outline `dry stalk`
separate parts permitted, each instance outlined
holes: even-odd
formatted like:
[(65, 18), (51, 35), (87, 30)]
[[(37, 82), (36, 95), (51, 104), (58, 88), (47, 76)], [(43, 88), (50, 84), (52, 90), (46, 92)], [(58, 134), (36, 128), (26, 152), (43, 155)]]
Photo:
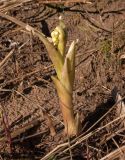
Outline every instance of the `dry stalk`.
[(38, 0), (40, 3), (45, 4), (54, 3), (59, 4), (63, 4), (76, 3), (82, 3), (87, 4), (91, 4), (93, 3), (87, 0)]
[(12, 49), (7, 55), (0, 63), (0, 69), (2, 69), (4, 65), (13, 54), (15, 50), (16, 49)]
[(120, 150), (122, 156), (124, 154), (120, 148), (118, 144), (114, 138), (112, 138), (112, 140), (118, 149)]
[[(78, 139), (82, 137), (86, 134), (91, 130), (92, 130), (92, 128), (96, 126), (100, 121), (101, 123), (101, 119), (102, 121), (114, 108), (122, 102), (125, 98), (125, 96), (123, 97), (114, 104), (104, 115), (91, 126), (86, 132), (82, 134), (75, 138), (76, 139), (72, 141), (77, 141)], [(111, 91), (110, 89), (109, 91)], [(103, 85), (103, 87), (104, 87), (104, 86)], [(118, 107), (119, 107), (120, 106), (118, 106)]]
[[(102, 126), (102, 127), (95, 130), (94, 131), (87, 134), (85, 134), (89, 131), (104, 118), (107, 114), (111, 112), (113, 108), (121, 102), (125, 97), (125, 96), (123, 97), (122, 98), (122, 99), (116, 102), (109, 111), (105, 114), (92, 126), (83, 134), (82, 134), (73, 140), (71, 142), (71, 148), (73, 148), (84, 141), (85, 140), (92, 136), (94, 134), (100, 131), (106, 127), (111, 125), (113, 123), (119, 120), (120, 119), (125, 117), (125, 114), (115, 119), (109, 123), (104, 126)], [(64, 151), (59, 154), (62, 154), (68, 151), (70, 149), (68, 148), (64, 150), (65, 147), (68, 147), (69, 143), (68, 142), (60, 145), (59, 145), (51, 151), (45, 156), (40, 160), (46, 160), (50, 157), (54, 155), (58, 152), (59, 148), (60, 149)]]
[[(72, 146), (71, 144), (70, 149), (74, 148), (76, 146), (92, 136), (96, 133), (100, 131), (108, 126), (109, 126), (117, 121), (122, 118), (125, 117), (125, 114), (117, 118), (105, 125), (97, 129), (96, 129), (93, 131), (89, 133), (78, 139), (77, 140), (74, 144), (73, 143), (72, 145), (73, 141), (71, 141)], [(46, 160), (50, 157), (54, 155), (58, 152), (59, 154), (57, 155), (59, 155), (63, 154), (69, 150), (69, 143), (68, 142), (60, 145), (59, 145), (51, 151), (45, 156), (40, 160)], [(64, 151), (60, 151), (59, 153), (59, 149), (63, 150)], [(63, 148), (68, 147), (65, 149)]]
[[(57, 151), (58, 153), (58, 150), (68, 146), (69, 145), (68, 141), (67, 143), (64, 143), (59, 145), (51, 151), (41, 159), (39, 160), (48, 160), (49, 158), (49, 157), (53, 156)], [(68, 150), (69, 150), (69, 149), (68, 148)]]
[(8, 119), (5, 108), (4, 106), (0, 104), (2, 112), (1, 110), (1, 113), (2, 119), (5, 132), (6, 136), (3, 137), (6, 138), (7, 142), (8, 140), (9, 145), (10, 153), (12, 153), (12, 139), (9, 125)]
[[(96, 129), (93, 131), (87, 134), (82, 137), (81, 137), (78, 139), (77, 140), (73, 145), (73, 141), (75, 140), (71, 141), (72, 146), (71, 144), (70, 149), (74, 148), (76, 146), (81, 143), (95, 134), (108, 126), (109, 126), (119, 120), (125, 117), (125, 114), (117, 118), (105, 125), (97, 129)], [(69, 150), (69, 143), (68, 142), (61, 145), (59, 145), (50, 152), (40, 160), (46, 160), (50, 157), (54, 155), (58, 152), (59, 154), (57, 155), (59, 155), (63, 154)], [(64, 150), (60, 152), (57, 150), (61, 149)], [(65, 150), (64, 147), (67, 147)]]
[(125, 127), (121, 129), (120, 129), (116, 132), (106, 136), (106, 138), (103, 138), (100, 143), (100, 145), (102, 145), (108, 141), (112, 138), (116, 136), (117, 134), (118, 136), (121, 132), (125, 131)]
[(57, 134), (56, 133), (53, 123), (51, 116), (46, 112), (44, 112), (45, 119), (47, 120), (47, 126), (49, 127), (51, 136), (53, 137)]
[[(11, 135), (12, 140), (13, 139), (25, 132), (31, 128), (32, 128), (37, 125), (38, 125), (39, 121), (37, 118), (36, 120), (34, 120), (31, 122), (30, 122), (21, 128), (17, 129), (17, 130), (12, 132)], [(8, 138), (7, 140), (7, 137), (3, 137), (1, 138), (0, 139), (0, 143), (7, 142)]]
[(5, 12), (9, 10), (19, 6), (23, 4), (24, 3), (32, 1), (30, 0), (2, 0), (1, 4), (2, 2), (2, 5), (0, 5), (0, 10), (1, 12)]
[[(24, 137), (23, 136), (23, 141), (25, 141), (25, 140), (33, 138), (41, 135), (49, 133), (48, 132), (48, 130), (34, 134)], [(22, 141), (20, 138), (18, 139), (13, 140), (14, 144), (15, 143)], [(41, 144), (37, 145), (37, 147), (41, 146), (39, 145)]]
[[(81, 143), (87, 139), (92, 136), (96, 133), (107, 127), (121, 119), (125, 117), (125, 113), (124, 115), (122, 115), (117, 118), (113, 120), (107, 124), (99, 128), (98, 128), (84, 136), (78, 139), (75, 144), (71, 145), (71, 149), (75, 147), (77, 145)], [(62, 151), (59, 155), (60, 155), (68, 151), (70, 149), (66, 149)], [(71, 141), (71, 143), (72, 143), (72, 142)]]
[[(53, 65), (50, 65), (50, 66), (38, 69), (26, 74), (22, 76), (20, 76), (16, 78), (0, 84), (2, 85), (0, 86), (3, 86), (13, 82), (17, 82), (21, 81), (27, 77), (31, 76), (36, 73), (43, 71), (47, 71), (48, 69), (53, 67)], [(46, 81), (46, 80), (41, 78), (41, 79), (43, 82), (48, 83), (48, 81)]]
[(68, 145), (70, 156), (70, 160), (73, 160), (72, 149), (71, 151), (70, 147), (71, 149), (70, 138), (67, 134), (68, 144)]
[[(28, 101), (36, 106), (37, 106), (42, 109), (42, 112), (48, 112), (43, 108), (40, 106), (43, 106), (35, 103), (37, 102), (33, 101), (34, 100), (26, 97), (26, 96), (19, 92), (13, 89), (14, 90), (8, 89), (4, 89), (0, 88), (0, 91), (9, 92), (7, 91), (12, 92), (13, 92), (13, 91), (24, 98), (24, 99), (28, 100)], [(49, 115), (55, 120), (58, 122), (60, 122), (63, 126), (63, 122), (58, 119), (50, 113), (47, 114)], [(43, 114), (44, 114), (45, 113), (43, 113)]]
[[(125, 159), (125, 150), (125, 146), (123, 146), (119, 148), (112, 152), (108, 154), (104, 157), (99, 160), (113, 160), (121, 157), (121, 160)], [(124, 155), (121, 155), (121, 150), (124, 154)]]
[[(3, 4), (1, 5), (0, 6), (0, 11), (2, 12), (6, 12), (16, 7), (21, 6), (25, 3), (29, 2), (33, 2), (33, 0), (5, 0), (1, 2)], [(62, 4), (66, 5), (72, 3), (81, 3), (88, 4), (92, 4), (92, 2), (87, 0), (66, 0), (68, 1), (64, 0), (37, 0), (36, 3), (43, 4), (52, 4), (50, 3), (58, 4)]]

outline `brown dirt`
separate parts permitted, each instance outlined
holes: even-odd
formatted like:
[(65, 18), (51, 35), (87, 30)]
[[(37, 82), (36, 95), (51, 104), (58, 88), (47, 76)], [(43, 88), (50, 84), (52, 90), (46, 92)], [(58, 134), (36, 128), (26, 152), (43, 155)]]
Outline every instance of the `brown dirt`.
[[(121, 96), (125, 96), (125, 74), (124, 59), (121, 63), (120, 56), (125, 53), (125, 24), (124, 20), (125, 14), (125, 2), (121, 0), (102, 0), (98, 1), (93, 1), (91, 5), (78, 3), (76, 4), (69, 4), (65, 6), (61, 5), (45, 5), (34, 2), (25, 3), (21, 6), (11, 9), (8, 14), (24, 22), (29, 24), (38, 29), (48, 36), (50, 36), (50, 33), (58, 23), (58, 17), (62, 15), (66, 24), (68, 33), (68, 41), (67, 48), (73, 39), (79, 39), (79, 41), (76, 58), (76, 76), (74, 88), (74, 111), (75, 113), (79, 112), (82, 123), (82, 135), (88, 129), (112, 107), (115, 102), (112, 96), (112, 91), (114, 94), (114, 88), (117, 89)], [(58, 99), (55, 88), (50, 76), (55, 74), (46, 50), (44, 46), (38, 38), (29, 35), (18, 26), (0, 17), (0, 60), (1, 62), (14, 47), (16, 48), (13, 55), (8, 60), (0, 70), (0, 89), (9, 89), (9, 91), (0, 91), (0, 101), (6, 112), (10, 127), (11, 132), (17, 131), (24, 126), (39, 119), (37, 123), (29, 129), (24, 130), (22, 134), (19, 133), (12, 141), (13, 155), (9, 154), (9, 144), (1, 142), (1, 156), (4, 159), (40, 159), (43, 157), (58, 145), (67, 141), (63, 134), (62, 116), (59, 108)], [(105, 139), (122, 128), (120, 119), (118, 122), (104, 129), (77, 145), (72, 150), (72, 155), (74, 160), (83, 160), (81, 159), (91, 160), (100, 159), (115, 149), (124, 145), (124, 132), (107, 140)], [(98, 128), (105, 125), (118, 116), (115, 108), (93, 128), (88, 131), (93, 131)], [(42, 114), (45, 109), (52, 117), (57, 133), (53, 138), (50, 134), (46, 119)], [(59, 152), (55, 154), (55, 159), (70, 159), (69, 151), (59, 155)], [(1, 137), (6, 135), (4, 131), (5, 127), (1, 120)], [(54, 156), (47, 159), (54, 159)]]

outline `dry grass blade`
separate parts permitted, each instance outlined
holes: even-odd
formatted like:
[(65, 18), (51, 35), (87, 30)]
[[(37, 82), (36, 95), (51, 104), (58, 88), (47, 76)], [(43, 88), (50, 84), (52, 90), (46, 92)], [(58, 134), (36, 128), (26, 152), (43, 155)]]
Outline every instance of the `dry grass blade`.
[(13, 54), (15, 50), (16, 49), (12, 49), (7, 55), (0, 63), (0, 68), (1, 70), (4, 65)]
[[(37, 104), (35, 104), (37, 103), (33, 101), (33, 99), (28, 98), (23, 94), (13, 89), (14, 90), (8, 89), (4, 89), (0, 88), (0, 91), (8, 92), (8, 91), (10, 92), (14, 92), (21, 96), (25, 99), (29, 101), (33, 104), (36, 105), (42, 109), (42, 112), (47, 112), (46, 111), (46, 109), (42, 108), (41, 105)], [(52, 118), (58, 122), (60, 122), (63, 126), (63, 122), (58, 119), (54, 116), (52, 115), (54, 114), (48, 113), (48, 116), (49, 114)], [(43, 114), (44, 114), (45, 113), (43, 113)], [(43, 116), (43, 115), (42, 114), (42, 116)]]
[[(71, 144), (70, 149), (74, 148), (76, 146), (84, 141), (96, 133), (100, 131), (108, 126), (110, 126), (112, 124), (125, 117), (125, 114), (124, 114), (120, 116), (107, 124), (99, 128), (98, 128), (91, 132), (85, 135), (85, 134), (86, 133), (82, 134), (76, 138), (77, 139), (72, 140), (70, 144)], [(68, 151), (69, 149), (69, 143), (65, 143), (65, 145), (60, 145), (55, 148), (51, 151), (45, 156), (40, 160), (46, 160), (50, 157), (54, 155), (58, 152), (59, 154), (60, 155)], [(114, 104), (110, 110), (100, 119), (91, 127), (89, 127), (91, 128), (87, 130), (87, 132), (93, 128), (93, 126), (94, 126), (99, 123), (101, 119), (102, 120), (109, 112), (111, 112), (114, 107), (122, 101), (125, 97), (121, 97), (123, 98), (115, 103), (117, 104)], [(63, 151), (59, 153), (58, 151), (60, 148), (64, 150)], [(67, 147), (65, 150), (64, 147)]]
[[(71, 144), (71, 149), (75, 147), (77, 145), (81, 143), (96, 133), (107, 127), (121, 119), (125, 117), (125, 113), (124, 115), (122, 115), (112, 121), (105, 125), (99, 128), (98, 128), (84, 136), (80, 138), (72, 145)], [(66, 149), (62, 151), (59, 155), (60, 155), (68, 151), (70, 149)]]
[[(58, 153), (58, 150), (63, 148), (69, 146), (69, 145), (68, 141), (67, 143), (64, 143), (59, 145), (51, 151), (45, 156), (41, 159), (39, 160), (48, 160), (49, 158), (49, 157), (53, 156), (57, 151)], [(68, 148), (68, 150), (69, 150), (69, 149)]]
[(70, 138), (67, 134), (67, 138), (69, 145), (68, 146), (69, 148), (70, 160), (73, 160), (72, 149), (71, 151), (70, 147), (71, 149)]
[(71, 3), (80, 3), (91, 4), (93, 3), (87, 0), (66, 0), (68, 1), (64, 0), (39, 0), (39, 2), (45, 4), (52, 3), (56, 3), (61, 4), (59, 3), (63, 4), (62, 3), (66, 4)]
[[(113, 160), (117, 158), (121, 158), (121, 160), (124, 160), (125, 158), (125, 146), (123, 146), (110, 153), (104, 157), (99, 160)], [(124, 155), (121, 156), (121, 150), (124, 154)]]
[[(38, 118), (37, 120), (34, 120), (23, 127), (18, 129), (17, 130), (12, 132), (11, 135), (12, 140), (13, 139), (25, 132), (27, 132), (25, 131), (35, 126), (39, 123), (39, 122)], [(7, 137), (4, 137), (0, 138), (0, 143), (2, 143), (7, 141)]]
[(46, 112), (44, 112), (45, 119), (47, 120), (47, 126), (49, 127), (50, 133), (52, 137), (56, 135), (56, 133), (53, 123), (51, 116)]
[(32, 32), (38, 31), (36, 30), (32, 27), (19, 20), (17, 20), (17, 19), (13, 17), (8, 15), (1, 12), (0, 11), (0, 16), (18, 25), (24, 29), (26, 29), (29, 33), (30, 34)]
[(109, 135), (108, 137), (101, 140), (100, 145), (102, 145), (108, 141), (112, 138), (115, 137), (115, 136), (120, 134), (120, 133), (125, 131), (125, 127), (118, 130), (118, 131)]
[(122, 157), (124, 154), (124, 153), (121, 149), (118, 144), (114, 138), (112, 138), (112, 140), (121, 153)]
[(125, 96), (123, 97), (112, 106), (104, 115), (91, 126), (86, 132), (77, 137), (74, 141), (76, 141), (82, 137), (87, 133), (95, 126), (100, 122), (102, 121), (100, 120), (102, 120), (116, 107), (120, 102), (121, 104), (121, 100), (122, 102), (125, 98)]
[(0, 3), (2, 3), (2, 5), (0, 5), (0, 10), (1, 12), (5, 12), (9, 10), (19, 6), (23, 4), (24, 3), (32, 1), (30, 0), (15, 0), (7, 1), (9, 0), (4, 0)]
[[(117, 112), (118, 116), (124, 114), (125, 112), (125, 104), (123, 100), (118, 104)], [(117, 101), (121, 100), (122, 99), (121, 95), (117, 93)], [(125, 119), (123, 119), (123, 122), (122, 122), (125, 127)]]
[[(33, 75), (34, 74), (35, 74), (42, 71), (43, 72), (48, 70), (48, 69), (53, 67), (53, 65), (49, 65), (51, 66), (41, 68), (33, 71), (24, 75), (18, 77), (8, 81), (0, 84), (0, 86), (3, 86), (13, 82), (17, 82), (21, 81), (26, 78)], [(50, 83), (48, 81), (42, 78), (41, 79), (42, 81), (46, 83)]]
[[(4, 0), (0, 3), (2, 3), (2, 5), (0, 5), (0, 11), (3, 12), (7, 12), (9, 10), (19, 6), (23, 5), (23, 3), (31, 2), (34, 0), (15, 0), (7, 1), (9, 0)], [(92, 4), (92, 2), (85, 0), (71, 0), (65, 1), (67, 0), (37, 0), (39, 1), (35, 1), (40, 4), (40, 3), (43, 4), (50, 4), (51, 3), (62, 4), (77, 3)]]
[(62, 56), (56, 49), (53, 45), (47, 38), (43, 33), (27, 24), (26, 24), (23, 22), (11, 16), (5, 14), (1, 12), (0, 11), (0, 16), (8, 20), (13, 22), (14, 23), (18, 25), (24, 29), (31, 35), (31, 33), (35, 36), (39, 38), (45, 46), (49, 54), (50, 59), (51, 59), (54, 64), (56, 70), (59, 75), (61, 76), (60, 73), (61, 70), (63, 65), (63, 60)]
[(7, 142), (8, 141), (10, 153), (12, 153), (12, 139), (10, 130), (8, 118), (5, 107), (4, 106), (0, 104), (0, 106), (2, 110), (1, 117), (2, 115), (2, 120), (4, 127), (5, 135), (7, 135), (3, 137), (6, 138)]

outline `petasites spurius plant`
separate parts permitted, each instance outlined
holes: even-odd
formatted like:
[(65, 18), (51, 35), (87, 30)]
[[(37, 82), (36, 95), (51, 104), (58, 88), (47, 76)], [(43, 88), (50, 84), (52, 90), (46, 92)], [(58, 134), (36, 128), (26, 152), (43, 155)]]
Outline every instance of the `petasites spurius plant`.
[(44, 37), (42, 33), (39, 37), (44, 44), (48, 52), (50, 58), (53, 64), (56, 71), (57, 76), (52, 76), (52, 79), (54, 83), (59, 97), (59, 101), (63, 117), (64, 124), (65, 128), (65, 133), (69, 135), (70, 136), (77, 135), (79, 131), (79, 120), (78, 115), (74, 116), (73, 105), (73, 87), (75, 75), (75, 60), (76, 48), (77, 40), (72, 42), (69, 48), (67, 54), (66, 52), (66, 48), (67, 36), (66, 27), (61, 18), (59, 20), (59, 25), (55, 28), (51, 34), (51, 41)]

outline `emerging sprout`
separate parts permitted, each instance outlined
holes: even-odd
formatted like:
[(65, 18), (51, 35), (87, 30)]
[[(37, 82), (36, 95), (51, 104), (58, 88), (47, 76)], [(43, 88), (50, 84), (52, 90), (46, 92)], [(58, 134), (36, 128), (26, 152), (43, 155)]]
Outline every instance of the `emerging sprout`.
[(67, 36), (65, 24), (63, 23), (62, 19), (59, 19), (59, 24), (54, 30), (51, 34), (53, 44), (41, 34), (39, 37), (45, 45), (47, 49), (49, 55), (54, 65), (57, 75), (58, 76), (52, 76), (52, 79), (56, 87), (59, 98), (60, 106), (62, 111), (65, 128), (65, 133), (69, 135), (69, 136), (76, 135), (78, 134), (79, 128), (79, 123), (78, 114), (76, 117), (74, 116), (72, 99), (73, 91), (73, 87), (75, 75), (75, 61), (76, 47), (76, 43), (78, 43), (78, 40), (72, 42), (66, 55), (66, 48)]

